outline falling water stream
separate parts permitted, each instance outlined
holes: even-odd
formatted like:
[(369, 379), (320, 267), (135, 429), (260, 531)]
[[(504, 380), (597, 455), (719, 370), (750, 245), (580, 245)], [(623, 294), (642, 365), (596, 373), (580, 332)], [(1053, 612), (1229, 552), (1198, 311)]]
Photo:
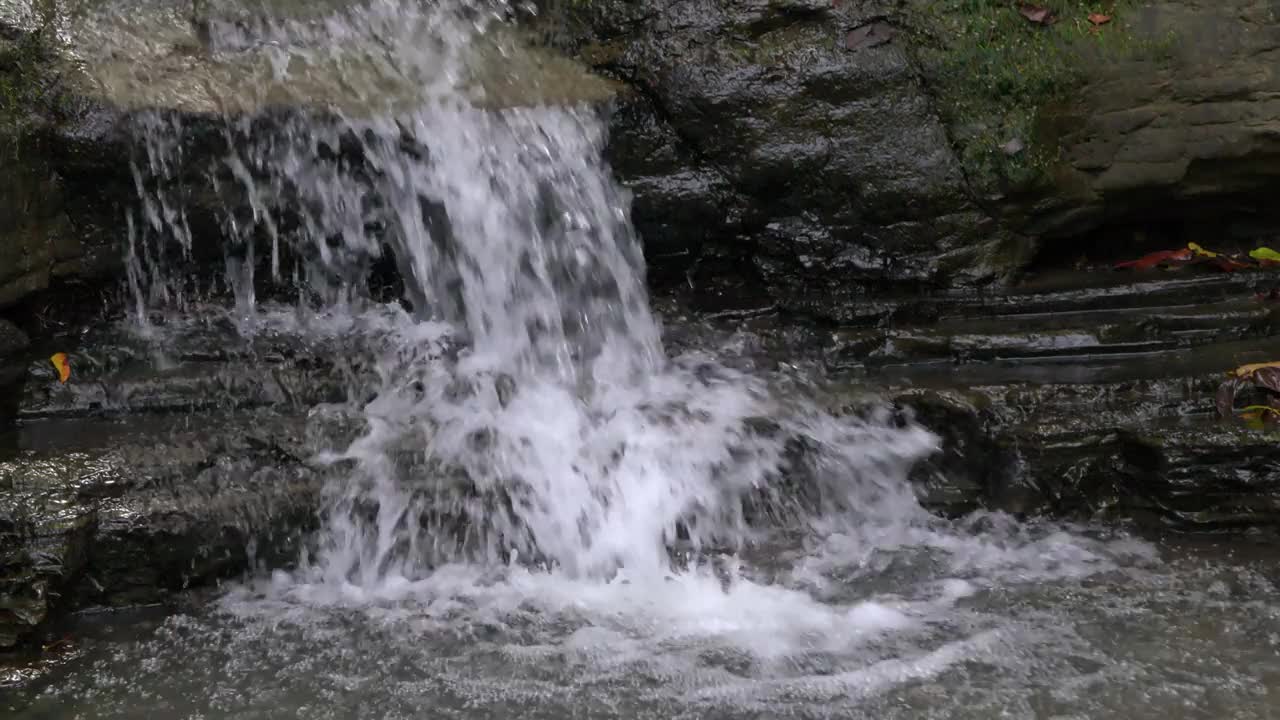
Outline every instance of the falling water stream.
[[(218, 219), (229, 238), (223, 275), (240, 331), (362, 337), (376, 361), (350, 388), (351, 402), (311, 409), (314, 418), (340, 417), (359, 432), (333, 436), (313, 460), (329, 477), (321, 529), (295, 568), (258, 574), (177, 615), (126, 615), (83, 631), (98, 642), (64, 675), (27, 699), (21, 717), (345, 718), (544, 717), (1263, 717), (1277, 682), (1275, 605), (1251, 598), (1274, 591), (1266, 566), (1223, 566), (1190, 551), (1168, 562), (1156, 547), (1113, 529), (1022, 523), (994, 514), (949, 521), (929, 515), (916, 501), (906, 473), (937, 444), (932, 434), (876, 410), (831, 414), (815, 379), (730, 369), (710, 353), (668, 357), (646, 294), (641, 246), (628, 220), (628, 201), (602, 159), (604, 122), (589, 104), (505, 104), (466, 83), (478, 47), (514, 53), (500, 36), (502, 6), (381, 1), (315, 12), (308, 20), (212, 23), (209, 53), (265, 71), (277, 87), (319, 66), (359, 101), (265, 116), (228, 112), (216, 123), (156, 111), (136, 113), (138, 209), (126, 219), (133, 330), (164, 345), (164, 318), (208, 311), (184, 265), (192, 253), (192, 200), (177, 172), (190, 137), (211, 132), (228, 148), (209, 176), (238, 203)], [(380, 303), (368, 290), (370, 267), (389, 258), (404, 281), (404, 302)], [(1225, 636), (1235, 642), (1212, 679), (1191, 660)], [(292, 306), (259, 302), (257, 272), (296, 291)]]

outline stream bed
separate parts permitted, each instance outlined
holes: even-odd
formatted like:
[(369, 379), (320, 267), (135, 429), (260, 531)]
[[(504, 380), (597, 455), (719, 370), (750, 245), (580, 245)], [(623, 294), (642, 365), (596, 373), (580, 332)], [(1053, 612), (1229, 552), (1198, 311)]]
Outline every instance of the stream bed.
[(301, 585), (283, 574), (233, 587), (219, 597), (182, 608), (86, 613), (67, 628), (68, 644), (25, 682), (7, 690), (7, 717), (16, 718), (485, 718), (887, 718), (1273, 718), (1280, 686), (1278, 562), (1266, 546), (1242, 542), (1146, 542), (1097, 531), (1071, 535), (1022, 527), (1006, 545), (987, 529), (955, 536), (950, 553), (916, 547), (877, 553), (860, 567), (819, 552), (794, 565), (794, 552), (776, 547), (732, 583), (706, 571), (606, 583), (578, 582), (539, 572), (446, 567), (418, 582), (361, 590)]

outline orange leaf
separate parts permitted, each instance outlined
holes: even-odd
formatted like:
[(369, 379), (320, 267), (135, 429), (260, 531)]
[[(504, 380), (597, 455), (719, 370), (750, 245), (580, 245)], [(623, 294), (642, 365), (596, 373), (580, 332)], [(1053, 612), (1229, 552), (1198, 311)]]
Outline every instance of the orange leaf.
[(1112, 16), (1100, 13), (1092, 13), (1088, 15), (1088, 19), (1091, 24), (1095, 26), (1100, 26), (1109, 23), (1113, 19)]
[(59, 382), (64, 384), (68, 381), (71, 371), (68, 354), (59, 352), (50, 357), (50, 361), (56, 369), (58, 374)]

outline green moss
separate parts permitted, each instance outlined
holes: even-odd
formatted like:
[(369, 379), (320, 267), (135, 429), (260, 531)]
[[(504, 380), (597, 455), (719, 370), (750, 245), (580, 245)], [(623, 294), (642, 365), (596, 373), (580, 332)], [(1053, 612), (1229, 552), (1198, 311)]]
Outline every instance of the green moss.
[(9, 127), (22, 120), (33, 108), (45, 98), (43, 74), (49, 63), (49, 57), (37, 34), (22, 35), (17, 41), (0, 41), (0, 122)]
[[(1061, 0), (1045, 4), (1054, 7), (1058, 20), (1048, 27), (1028, 21), (1011, 0), (919, 0), (911, 5), (910, 27), (916, 28), (918, 55), (938, 101), (943, 118), (952, 131), (960, 158), (978, 189), (990, 194), (1032, 190), (1049, 180), (1060, 155), (1058, 139), (1075, 106), (1074, 97), (1096, 70), (1127, 60), (1168, 60), (1174, 38), (1139, 38), (1128, 18), (1139, 4), (1136, 0)], [(1096, 28), (1088, 19), (1092, 12), (1112, 16), (1111, 22)]]

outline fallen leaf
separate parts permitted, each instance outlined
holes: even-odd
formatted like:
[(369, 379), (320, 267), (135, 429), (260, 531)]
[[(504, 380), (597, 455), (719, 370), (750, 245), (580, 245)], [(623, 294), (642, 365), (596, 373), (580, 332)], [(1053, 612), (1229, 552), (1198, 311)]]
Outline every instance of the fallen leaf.
[(1243, 379), (1248, 378), (1253, 375), (1262, 370), (1269, 369), (1275, 369), (1280, 370), (1280, 361), (1274, 361), (1272, 362), (1258, 363), (1242, 365), (1230, 373), (1235, 377)]
[(1046, 26), (1052, 24), (1055, 20), (1053, 12), (1048, 8), (1043, 6), (1027, 3), (1022, 3), (1019, 8), (1020, 14), (1029, 21), (1033, 23)]
[[(1243, 365), (1228, 373), (1228, 379), (1219, 386), (1215, 398), (1215, 405), (1220, 417), (1227, 418), (1235, 416), (1234, 405), (1237, 396), (1240, 391), (1250, 387), (1263, 388), (1276, 395), (1270, 396), (1268, 407), (1280, 410), (1280, 361), (1257, 363)], [(1245, 410), (1256, 410), (1257, 406), (1251, 406)]]
[(1113, 16), (1100, 13), (1092, 13), (1088, 15), (1088, 19), (1091, 24), (1095, 26), (1100, 26), (1112, 22)]
[(1280, 253), (1268, 247), (1261, 247), (1250, 251), (1249, 256), (1254, 259), (1265, 265), (1271, 265), (1280, 264)]
[(1254, 384), (1261, 386), (1276, 393), (1280, 393), (1280, 366), (1264, 367), (1254, 372), (1251, 379)]
[(1255, 299), (1260, 302), (1280, 302), (1280, 288), (1274, 288), (1269, 291), (1255, 294)]
[(1236, 396), (1240, 390), (1248, 386), (1248, 382), (1238, 377), (1231, 377), (1220, 385), (1215, 396), (1215, 405), (1219, 416), (1223, 418), (1229, 418), (1234, 416), (1234, 404)]
[(51, 356), (50, 361), (58, 373), (59, 382), (64, 384), (68, 381), (71, 372), (68, 355), (60, 352)]
[(1266, 431), (1280, 420), (1280, 399), (1275, 399), (1271, 405), (1253, 405), (1247, 406), (1240, 411), (1239, 418), (1251, 429), (1257, 431)]
[(1193, 242), (1187, 245), (1188, 248), (1198, 256), (1202, 257), (1211, 258), (1219, 257), (1219, 253), (1214, 252), (1207, 250), (1198, 244)]
[(1136, 260), (1118, 263), (1113, 267), (1120, 269), (1149, 270), (1161, 265), (1184, 264), (1194, 258), (1194, 252), (1186, 248), (1176, 250), (1171, 250), (1154, 252)]

